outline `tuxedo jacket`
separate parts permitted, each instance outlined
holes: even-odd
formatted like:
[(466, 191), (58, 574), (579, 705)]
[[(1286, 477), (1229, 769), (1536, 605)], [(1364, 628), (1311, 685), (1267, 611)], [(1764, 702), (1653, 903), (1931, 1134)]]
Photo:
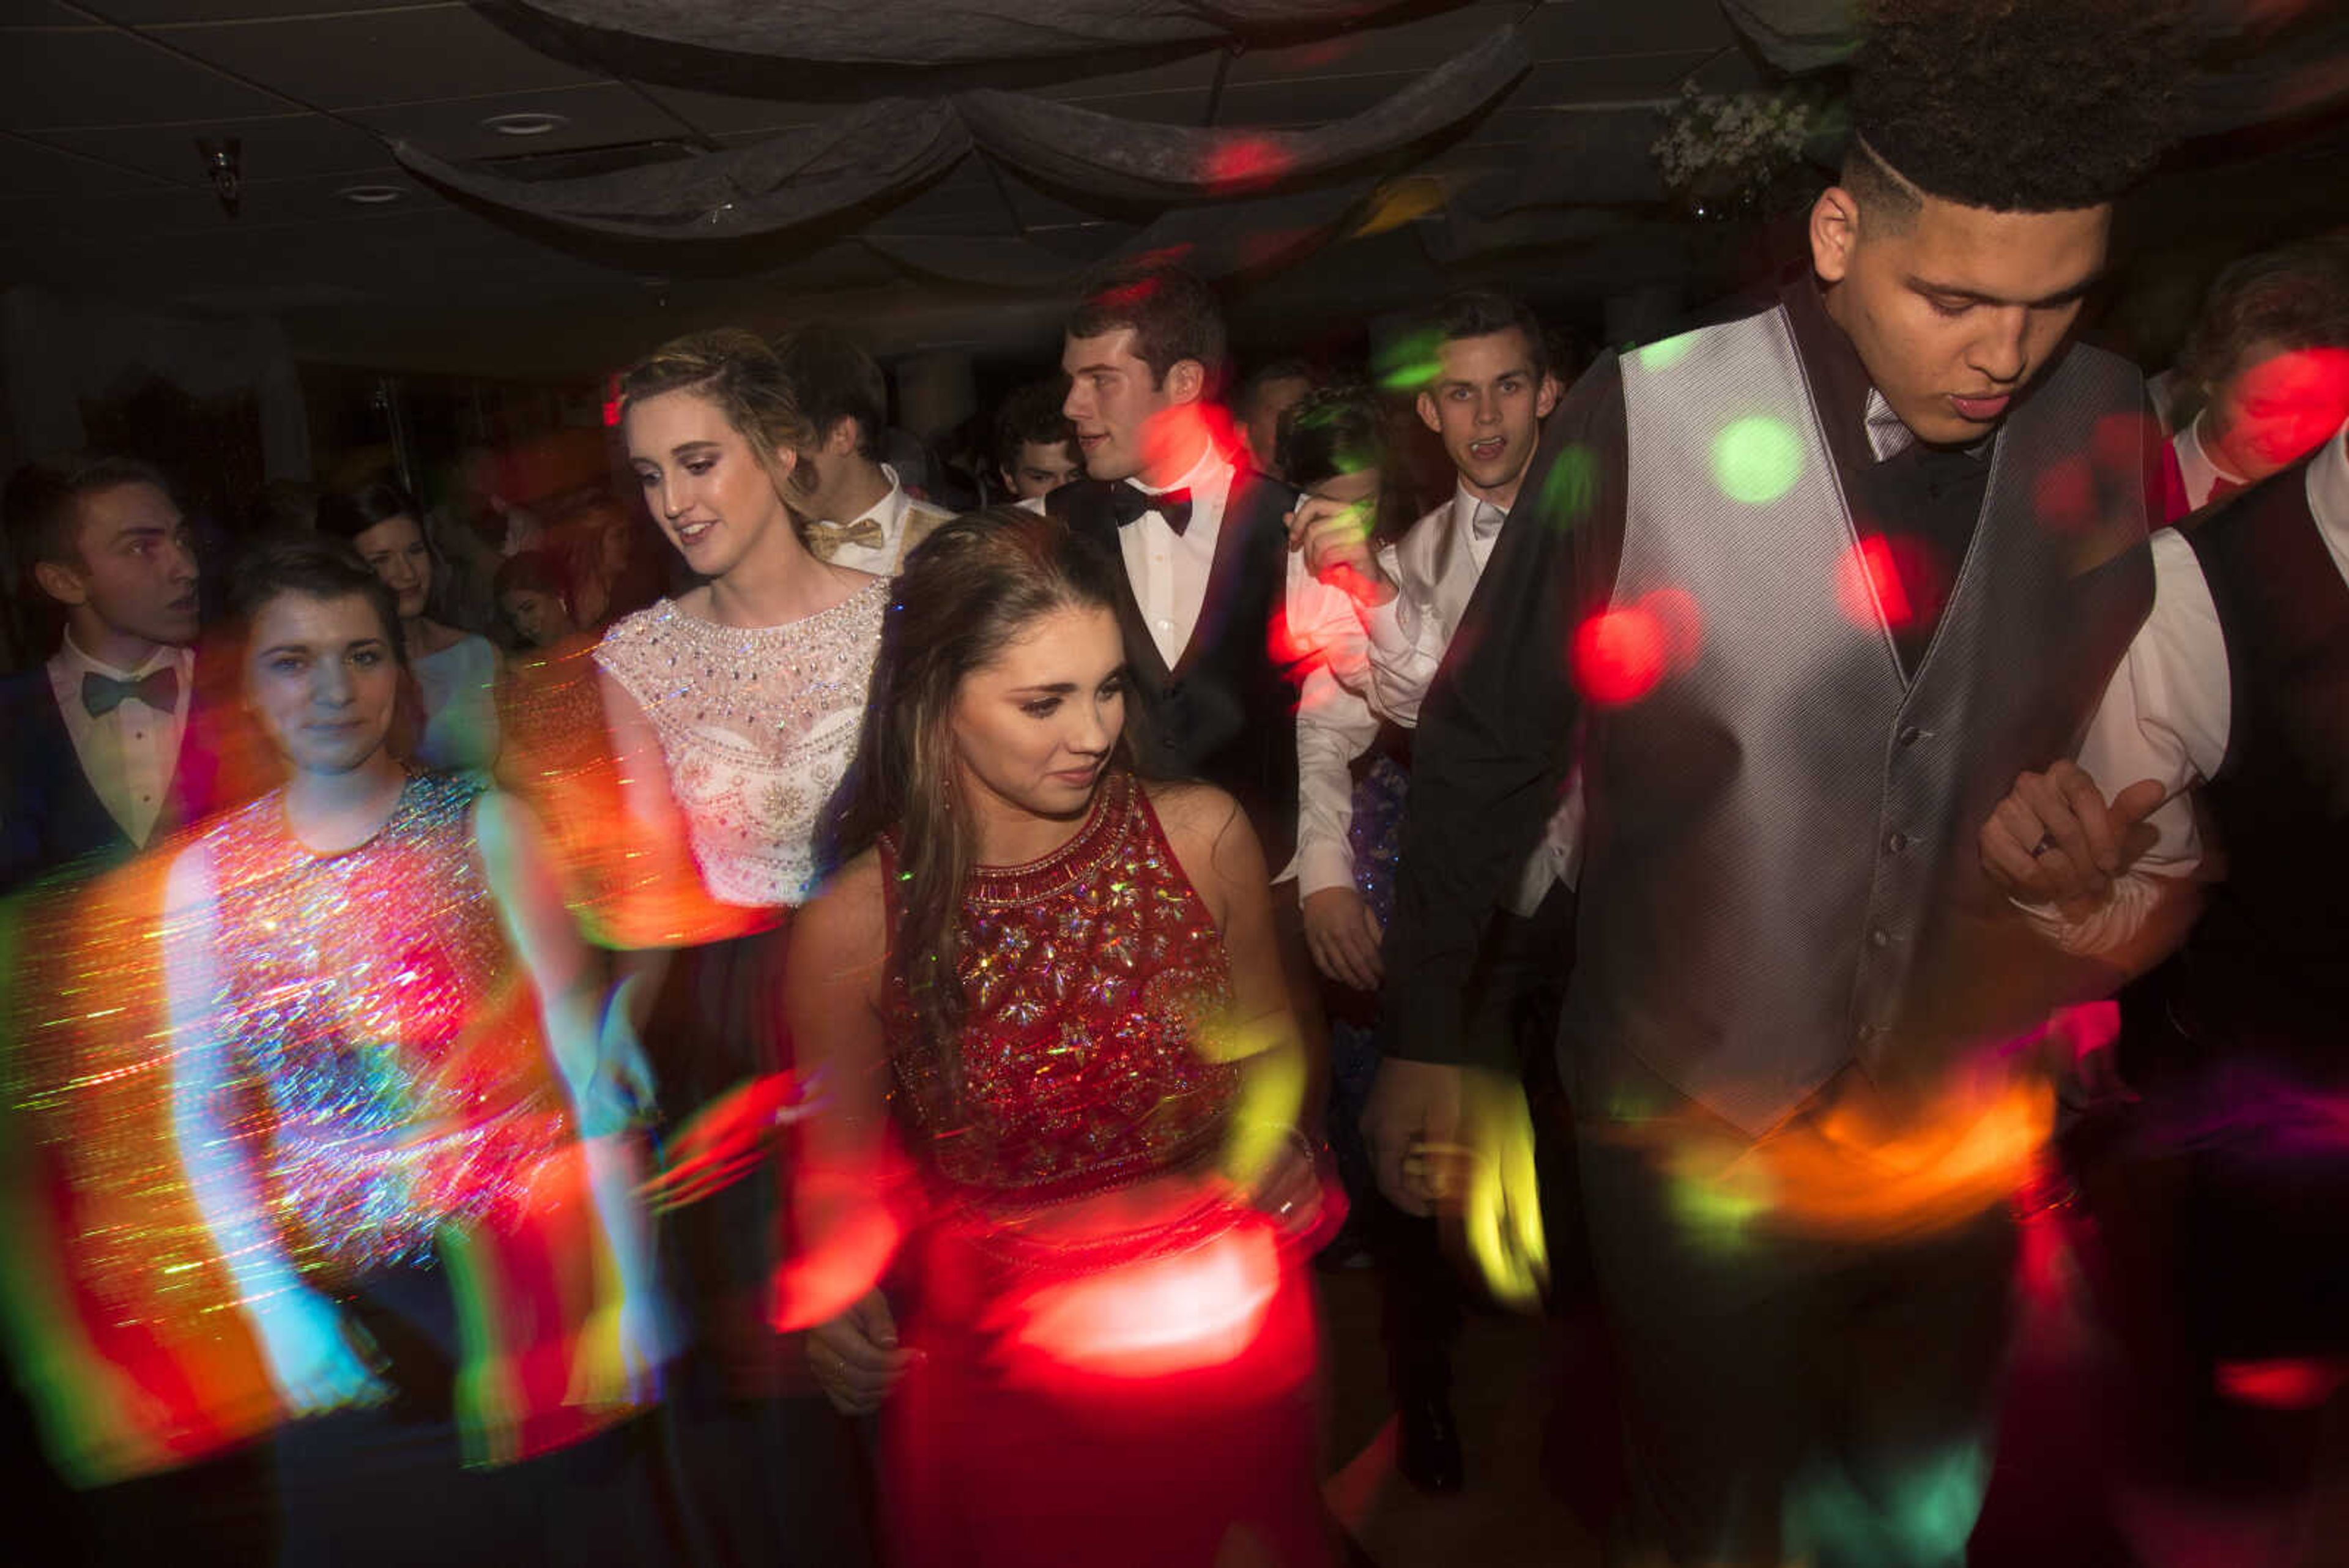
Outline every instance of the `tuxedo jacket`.
[(1286, 864), (1293, 850), (1297, 805), (1295, 671), (1283, 659), (1288, 556), (1285, 515), (1294, 505), (1296, 493), (1242, 464), (1237, 466), (1218, 532), (1200, 613), (1186, 647), (1170, 668), (1152, 636), (1123, 566), (1106, 481), (1081, 480), (1051, 492), (1046, 509), (1106, 551), (1118, 566), (1119, 604), (1131, 678), (1128, 725), (1137, 762), (1146, 776), (1202, 779), (1226, 791), (1247, 810), (1273, 867)]
[[(101, 867), (128, 859), (138, 848), (107, 809), (85, 773), (45, 663), (0, 681), (0, 896), (80, 861)], [(231, 792), (219, 703), (207, 700), (202, 658), (167, 795), (149, 843), (155, 844), (228, 804)]]

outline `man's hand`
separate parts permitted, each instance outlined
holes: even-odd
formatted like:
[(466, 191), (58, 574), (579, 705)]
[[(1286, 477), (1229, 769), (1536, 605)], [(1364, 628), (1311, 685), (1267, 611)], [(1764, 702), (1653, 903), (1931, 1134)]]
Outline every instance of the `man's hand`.
[(1381, 566), (1370, 537), (1373, 516), (1368, 505), (1342, 504), (1321, 497), (1307, 496), (1286, 517), (1290, 549), (1301, 552), (1306, 567), (1317, 579), (1347, 593), (1361, 605), (1377, 606), (1391, 602), (1398, 589)]
[(1350, 885), (1340, 885), (1306, 895), (1301, 905), (1305, 937), (1315, 963), (1329, 978), (1358, 990), (1375, 991), (1382, 976), (1381, 927), (1362, 895)]
[(1521, 1311), (1537, 1311), (1549, 1277), (1547, 1241), (1535, 1157), (1536, 1142), (1528, 1102), (1519, 1081), (1479, 1070), (1466, 1075), (1463, 1140), (1471, 1152), (1464, 1166), (1460, 1219), (1466, 1252), (1497, 1301)]
[(2158, 779), (2139, 780), (2108, 803), (2094, 778), (2071, 762), (2059, 762), (2044, 774), (2023, 773), (1980, 831), (1979, 846), (1985, 869), (1994, 883), (2021, 901), (2056, 906), (2068, 918), (2079, 919), (2101, 905), (2114, 882), (2156, 841), (2157, 832), (2145, 819), (2165, 800), (2165, 788)]
[(843, 1314), (810, 1330), (806, 1352), (812, 1374), (828, 1398), (843, 1414), (857, 1416), (874, 1414), (902, 1374), (916, 1360), (916, 1353), (900, 1350), (893, 1314), (884, 1294), (877, 1289), (869, 1292)]
[(1446, 1178), (1460, 1135), (1464, 1069), (1454, 1066), (1390, 1058), (1380, 1064), (1361, 1124), (1381, 1190), (1403, 1211), (1423, 1217), (1432, 1214), (1446, 1195)]

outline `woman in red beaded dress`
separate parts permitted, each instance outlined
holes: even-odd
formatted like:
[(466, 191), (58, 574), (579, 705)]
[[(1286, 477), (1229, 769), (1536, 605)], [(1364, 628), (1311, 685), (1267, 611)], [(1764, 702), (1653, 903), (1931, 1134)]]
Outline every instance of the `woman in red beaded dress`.
[(1115, 566), (1050, 519), (998, 511), (945, 524), (909, 561), (899, 583), (843, 847), (858, 852), (799, 918), (789, 971), (789, 1023), (813, 1084), (794, 1199), (802, 1250), (777, 1280), (778, 1326), (810, 1325), (808, 1361), (835, 1405), (885, 1417), (885, 1511), (899, 1560), (910, 1563), (1309, 1564), (1330, 1558), (1315, 1466), (1315, 1329), (1299, 1245), (1319, 1213), (1319, 1180), (1293, 1127), (1304, 1075), (1278, 965), (1265, 864), (1247, 823), (1229, 798), (1206, 786), (1144, 784), (1129, 765)]

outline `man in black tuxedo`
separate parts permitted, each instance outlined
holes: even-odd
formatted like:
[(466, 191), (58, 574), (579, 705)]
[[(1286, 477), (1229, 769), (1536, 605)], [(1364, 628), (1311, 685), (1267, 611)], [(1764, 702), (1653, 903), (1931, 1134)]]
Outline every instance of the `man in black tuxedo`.
[(1174, 269), (1112, 272), (1088, 290), (1068, 322), (1062, 364), (1071, 382), (1064, 410), (1075, 426), (1086, 474), (1049, 495), (1047, 509), (1123, 557), (1128, 591), (1120, 602), (1135, 699), (1128, 713), (1141, 765), (1159, 776), (1204, 778), (1240, 801), (1263, 839), (1268, 863), (1280, 866), (1292, 851), (1296, 812), (1295, 672), (1284, 668), (1280, 623), (1288, 566), (1284, 521), (1296, 493), (1253, 470), (1211, 416), (1211, 402), (1226, 366), (1225, 332), (1214, 296), (1197, 278)]
[(0, 730), (10, 741), (0, 772), (0, 894), (87, 857), (119, 860), (208, 812), (219, 789), (217, 759), (202, 723), (192, 723), (198, 613), (197, 568), (190, 527), (159, 473), (134, 460), (98, 457), (64, 471), (21, 472), (10, 493), (27, 578), (65, 610), (61, 643), (46, 664), (0, 683)]

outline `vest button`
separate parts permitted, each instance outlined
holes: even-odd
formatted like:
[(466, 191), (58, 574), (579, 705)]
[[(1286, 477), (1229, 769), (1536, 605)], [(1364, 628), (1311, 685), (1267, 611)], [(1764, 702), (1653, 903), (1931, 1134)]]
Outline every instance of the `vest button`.
[(1878, 928), (1871, 930), (1868, 934), (1868, 940), (1871, 946), (1879, 949), (1888, 947), (1891, 940), (1889, 933), (1882, 928)]
[(1906, 834), (1896, 830), (1889, 835), (1885, 842), (1886, 849), (1895, 855), (1905, 852), (1911, 841)]
[(1921, 737), (1921, 732), (1917, 726), (1910, 725), (1900, 728), (1896, 736), (1898, 744), (1904, 748), (1913, 746)]

